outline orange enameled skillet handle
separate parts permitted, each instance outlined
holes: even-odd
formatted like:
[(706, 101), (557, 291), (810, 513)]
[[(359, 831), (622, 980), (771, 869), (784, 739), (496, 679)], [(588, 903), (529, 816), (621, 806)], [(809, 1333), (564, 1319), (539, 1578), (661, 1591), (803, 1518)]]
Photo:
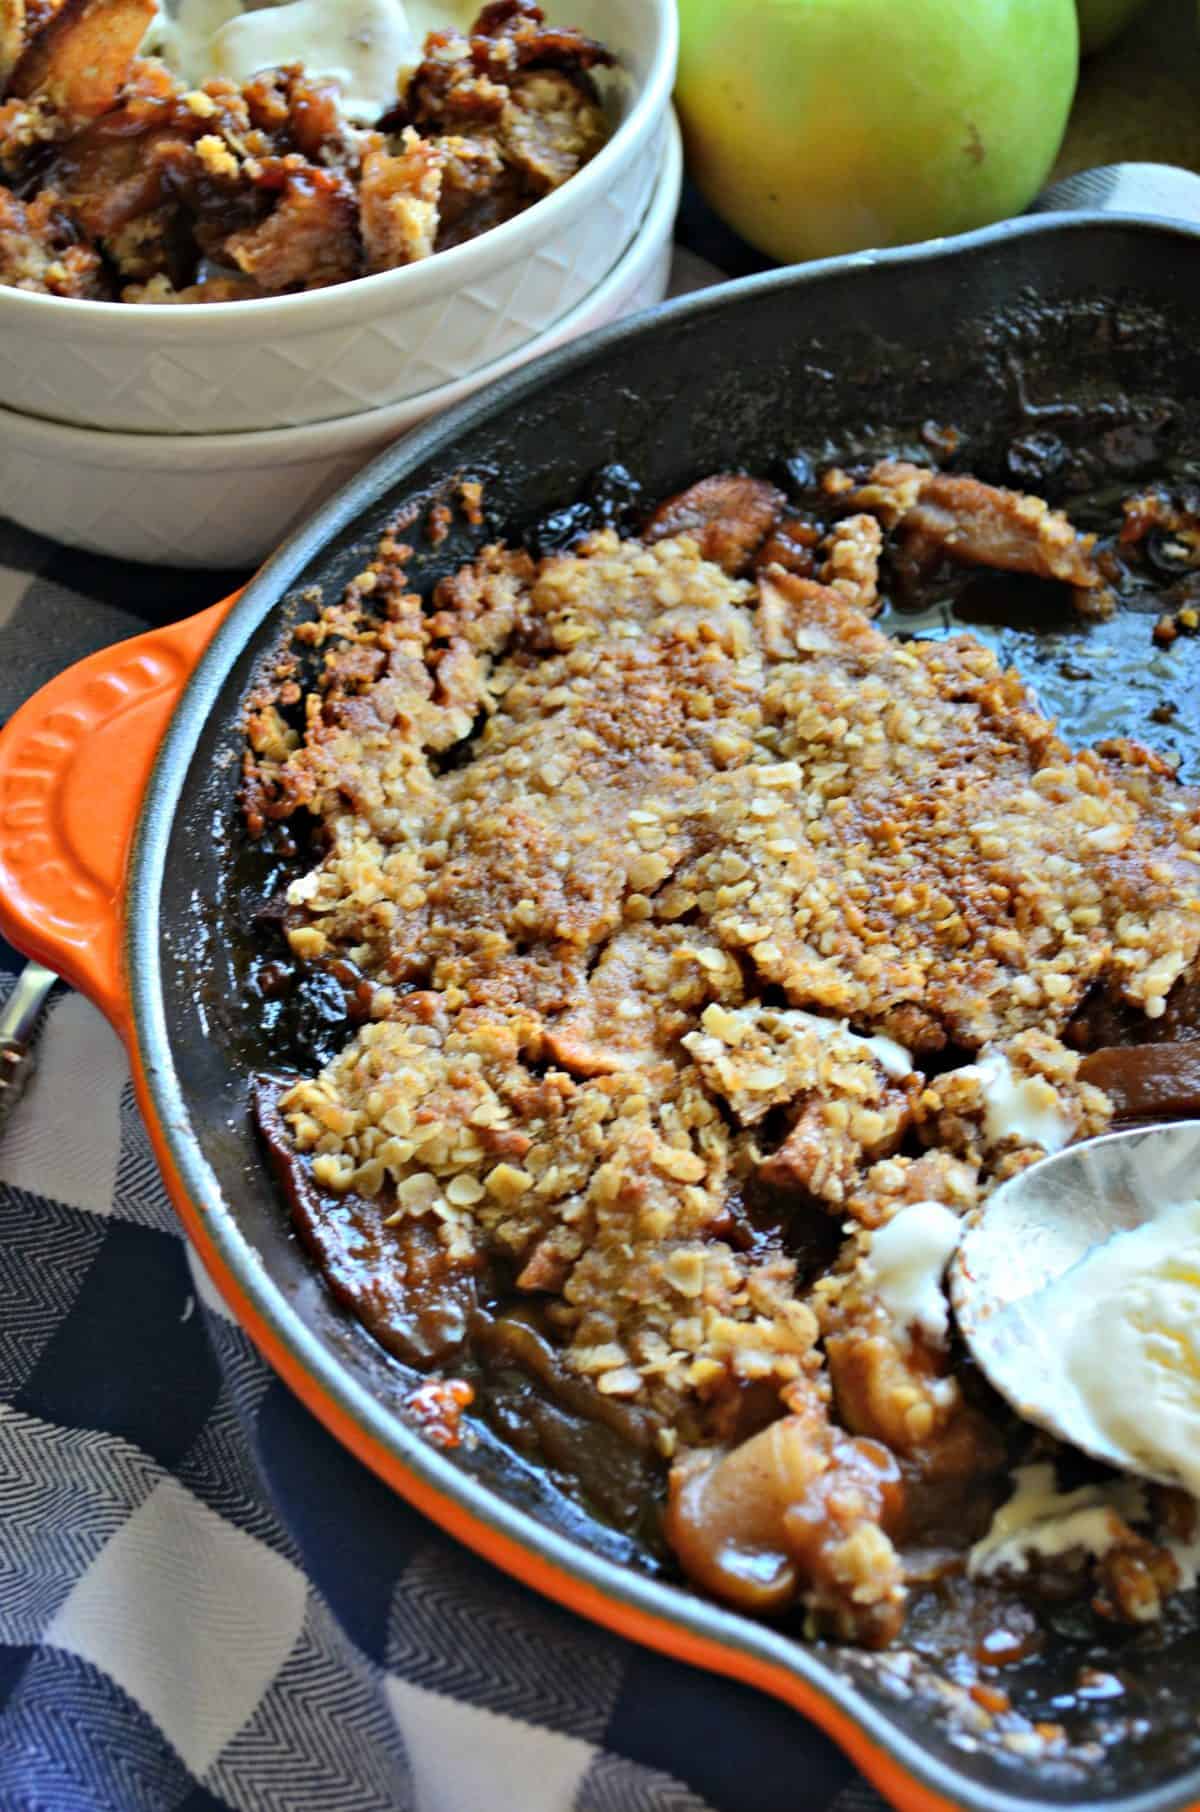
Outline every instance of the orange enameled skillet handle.
[(197, 662), (240, 592), (191, 617), (101, 650), (57, 675), (18, 710), (0, 734), (0, 931), (24, 954), (42, 962), (91, 998), (123, 1034), (129, 1009), (122, 971), (123, 899), (126, 865), (149, 774), (168, 721)]

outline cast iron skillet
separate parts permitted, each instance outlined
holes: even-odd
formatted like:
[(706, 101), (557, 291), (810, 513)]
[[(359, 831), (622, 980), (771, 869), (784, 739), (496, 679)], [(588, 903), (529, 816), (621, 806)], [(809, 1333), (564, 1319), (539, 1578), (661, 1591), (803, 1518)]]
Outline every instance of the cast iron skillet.
[[(1085, 1802), (1132, 1812), (1169, 1812), (1200, 1799), (1200, 1637), (1189, 1624), (1085, 1649), (1066, 1628), (1012, 1693), (1034, 1711), (1072, 1684), (1080, 1663), (1121, 1668), (1148, 1723), (1143, 1737), (1106, 1749), (1104, 1703), (1080, 1714), (1101, 1738), (1090, 1766), (1048, 1764), (965, 1739), (947, 1709), (870, 1656), (798, 1643), (664, 1581), (636, 1542), (588, 1519), (491, 1437), (445, 1455), (420, 1438), (403, 1405), (413, 1378), (335, 1308), (295, 1242), (246, 1110), (248, 1072), (276, 1059), (239, 984), (245, 859), (234, 801), (241, 701), (256, 669), (317, 583), (331, 596), (359, 567), (385, 521), (406, 501), (438, 499), (461, 474), (486, 479), (486, 523), (474, 530), (460, 523), (438, 548), (419, 541), (413, 577), (424, 588), (497, 533), (517, 537), (583, 497), (597, 468), (622, 465), (653, 500), (708, 472), (738, 467), (779, 474), (781, 456), (901, 450), (950, 425), (963, 434), (957, 463), (984, 476), (1020, 483), (1022, 460), (1050, 473), (1086, 465), (1126, 492), (1143, 476), (1200, 461), (1200, 231), (1182, 223), (1092, 212), (1025, 220), (951, 241), (750, 278), (598, 334), (410, 436), (363, 473), (275, 556), (235, 605), (92, 658), (30, 701), (0, 740), (0, 924), (19, 946), (57, 967), (98, 999), (126, 1036), (143, 1111), (180, 1215), (235, 1312), (290, 1384), (346, 1444), (443, 1525), (539, 1589), (637, 1639), (778, 1694), (818, 1719), (898, 1805), (1010, 1812)], [(1133, 613), (1105, 627), (986, 625), (983, 632), (1035, 671), (1043, 699), (1075, 737), (1122, 731), (1181, 751), (1193, 776), (1200, 775), (1200, 642), (1156, 654), (1147, 617)], [(1168, 692), (1181, 709), (1167, 728), (1148, 720)], [(213, 638), (176, 706), (188, 668)]]

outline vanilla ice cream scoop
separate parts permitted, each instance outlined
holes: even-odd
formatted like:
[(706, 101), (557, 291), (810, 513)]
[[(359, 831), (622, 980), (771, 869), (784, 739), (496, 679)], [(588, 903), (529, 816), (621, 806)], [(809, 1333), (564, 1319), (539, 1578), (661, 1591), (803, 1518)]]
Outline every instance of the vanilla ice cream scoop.
[(1200, 1494), (1200, 1122), (1190, 1121), (1108, 1135), (1067, 1149), (1019, 1174), (995, 1192), (960, 1244), (950, 1269), (951, 1295), (961, 1333), (987, 1377), (1021, 1415), (1113, 1466)]
[(344, 110), (349, 119), (368, 122), (395, 101), (399, 71), (418, 62), (425, 33), (435, 25), (464, 24), (474, 9), (464, 0), (355, 0), (291, 0), (264, 5), (263, 0), (160, 0), (159, 15), (148, 33), (144, 49), (160, 54), (181, 78), (196, 85), (211, 77), (226, 77), (242, 83), (262, 69), (295, 62), (302, 63), (310, 75), (337, 83)]

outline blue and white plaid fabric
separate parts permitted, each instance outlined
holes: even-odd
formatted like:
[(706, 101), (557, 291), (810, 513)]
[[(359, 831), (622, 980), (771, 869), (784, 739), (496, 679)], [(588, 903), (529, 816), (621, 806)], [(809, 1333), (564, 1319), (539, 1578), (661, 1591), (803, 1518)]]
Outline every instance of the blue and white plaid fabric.
[[(822, 1734), (775, 1701), (635, 1648), (536, 1598), (441, 1535), (338, 1447), (258, 1358), (188, 1251), (159, 1180), (115, 1035), (85, 1000), (64, 992), (50, 1010), (34, 1079), (0, 1143), (0, 1812), (825, 1812), (878, 1812), (881, 1803)], [(95, 648), (200, 607), (229, 588), (229, 576), (157, 574), (66, 552), (0, 523), (0, 720), (56, 670)]]

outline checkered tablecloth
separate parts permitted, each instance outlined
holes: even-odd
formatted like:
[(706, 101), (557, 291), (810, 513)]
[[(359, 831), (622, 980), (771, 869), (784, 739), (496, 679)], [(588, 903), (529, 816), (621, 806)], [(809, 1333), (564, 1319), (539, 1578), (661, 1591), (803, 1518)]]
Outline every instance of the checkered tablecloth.
[[(536, 1598), (441, 1535), (338, 1447), (264, 1365), (228, 1315), (182, 1237), (156, 1171), (116, 1037), (88, 1002), (62, 990), (44, 1025), (37, 1072), (0, 1143), (0, 1812), (692, 1812), (878, 1812), (880, 1802), (821, 1733), (775, 1701), (635, 1648)], [(102, 646), (199, 608), (231, 589), (230, 577), (129, 568), (53, 547), (0, 521), (0, 721), (59, 668)], [(0, 969), (16, 971), (16, 954), (0, 946)]]

